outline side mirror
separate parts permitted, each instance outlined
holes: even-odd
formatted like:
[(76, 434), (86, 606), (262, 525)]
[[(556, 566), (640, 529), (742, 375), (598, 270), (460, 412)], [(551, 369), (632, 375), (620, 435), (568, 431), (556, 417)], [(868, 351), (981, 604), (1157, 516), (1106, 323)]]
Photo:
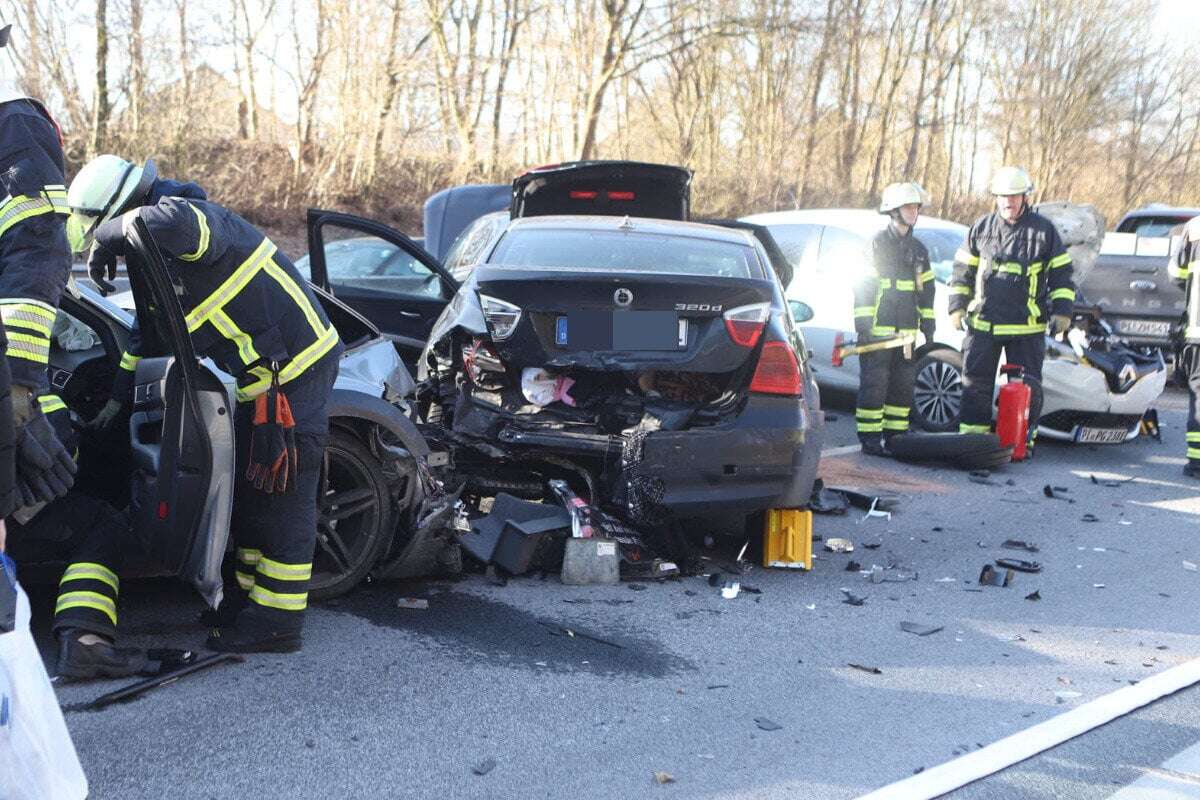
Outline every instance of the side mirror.
[(793, 318), (796, 323), (803, 323), (812, 319), (815, 315), (813, 310), (806, 302), (795, 300), (789, 300), (788, 302)]

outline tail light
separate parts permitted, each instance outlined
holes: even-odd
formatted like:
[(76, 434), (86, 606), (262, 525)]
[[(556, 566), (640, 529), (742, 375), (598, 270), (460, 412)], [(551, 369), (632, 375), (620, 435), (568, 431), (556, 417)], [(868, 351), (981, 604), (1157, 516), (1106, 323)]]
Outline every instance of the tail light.
[(514, 331), (520, 320), (522, 312), (521, 308), (511, 303), (479, 293), (480, 306), (489, 327), (492, 338), (496, 340), (502, 340), (508, 338)]
[(634, 191), (608, 191), (607, 194), (608, 199), (612, 201), (634, 201), (636, 196)]
[(768, 341), (764, 343), (750, 387), (750, 392), (790, 396), (802, 396), (803, 380), (796, 355), (790, 344), (780, 341)]
[(571, 200), (595, 200), (598, 196), (598, 192), (591, 190), (572, 190), (568, 193)]
[(764, 329), (770, 313), (770, 303), (760, 303), (740, 307), (728, 310), (723, 314), (726, 329), (732, 341), (742, 347), (751, 348), (756, 345)]
[(831, 357), (832, 366), (837, 367), (843, 366), (844, 360), (842, 354), (842, 347), (844, 346), (845, 338), (843, 333), (840, 331), (835, 334)]

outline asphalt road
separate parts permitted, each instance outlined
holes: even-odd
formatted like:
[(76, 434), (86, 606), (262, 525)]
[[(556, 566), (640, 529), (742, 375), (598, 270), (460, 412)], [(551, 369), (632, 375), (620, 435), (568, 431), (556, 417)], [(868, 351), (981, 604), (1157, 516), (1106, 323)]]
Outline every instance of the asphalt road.
[[(1166, 445), (1139, 441), (1118, 447), (1040, 446), (1036, 460), (994, 473), (991, 484), (973, 483), (961, 472), (905, 466), (853, 453), (823, 460), (827, 483), (897, 491), (904, 497), (892, 519), (862, 519), (862, 512), (816, 518), (817, 534), (853, 540), (853, 555), (823, 554), (811, 574), (756, 569), (742, 579), (762, 591), (726, 601), (701, 577), (644, 585), (578, 589), (532, 576), (494, 587), (475, 575), (458, 582), (373, 585), (310, 612), (302, 654), (258, 657), (185, 679), (130, 703), (95, 712), (70, 710), (66, 716), (96, 798), (362, 797), (689, 798), (849, 798), (911, 775), (1200, 654), (1200, 573), (1183, 569), (1183, 560), (1200, 563), (1200, 484), (1181, 478), (1184, 397), (1175, 391), (1160, 403)], [(1190, 689), (955, 794), (964, 798), (1103, 798), (1200, 738), (1200, 689)], [(194, 620), (201, 604), (181, 588), (159, 580), (125, 586), (121, 609), (126, 641), (143, 645), (198, 646), (205, 633)], [(1001, 556), (1035, 558), (1044, 569), (1005, 588), (976, 585), (981, 565)], [(845, 566), (851, 560), (917, 572), (917, 581), (873, 583)], [(71, 709), (121, 683), (60, 686), (60, 700)], [(852, 441), (852, 413), (836, 410), (828, 448)], [(35, 592), (36, 625), (46, 647), (52, 591)], [(900, 631), (901, 620), (945, 627), (926, 637)], [(1037, 543), (1037, 555), (1000, 549), (1009, 537)], [(407, 595), (429, 598), (428, 610), (397, 609), (394, 601)], [(866, 598), (860, 607), (842, 603), (842, 586)], [(1043, 496), (1046, 484), (1066, 487), (1062, 500)], [(483, 776), (472, 770), (490, 758), (497, 764)], [(652, 776), (661, 770), (675, 782), (658, 786)], [(849, 667), (850, 662), (881, 670), (877, 675)], [(1059, 690), (1081, 695), (1058, 703)], [(595, 638), (563, 635), (563, 627)]]

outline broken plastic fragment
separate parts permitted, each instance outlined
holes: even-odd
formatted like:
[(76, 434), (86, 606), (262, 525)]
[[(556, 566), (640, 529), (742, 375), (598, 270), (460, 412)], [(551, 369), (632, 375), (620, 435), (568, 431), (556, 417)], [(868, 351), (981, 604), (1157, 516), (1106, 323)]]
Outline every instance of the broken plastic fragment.
[(655, 782), (660, 785), (663, 785), (675, 782), (675, 778), (669, 773), (660, 771), (655, 771), (653, 775)]
[(754, 720), (757, 727), (762, 730), (767, 731), (772, 731), (781, 730), (783, 726), (766, 717), (756, 717)]
[(832, 538), (824, 541), (824, 547), (827, 551), (839, 553), (850, 553), (854, 551), (854, 545), (850, 540), (842, 538)]
[(1030, 573), (1037, 573), (1041, 571), (1041, 567), (1038, 562), (1006, 558), (1002, 558), (995, 561), (996, 565), (1007, 569)]
[(841, 590), (845, 596), (843, 603), (854, 606), (862, 606), (865, 602), (865, 598), (855, 594), (848, 589), (842, 588)]
[(732, 581), (725, 583), (721, 590), (721, 594), (724, 599), (733, 599), (737, 597), (740, 592), (740, 583), (736, 581)]
[(1190, 561), (1184, 560), (1182, 563), (1183, 568), (1186, 570), (1195, 572), (1196, 571), (1200, 571), (1200, 567), (1195, 563)]
[(1006, 568), (1003, 572), (994, 568), (991, 564), (986, 564), (982, 569), (978, 581), (979, 585), (987, 585), (1003, 587), (1009, 586), (1013, 577), (1013, 571)]
[(942, 630), (944, 626), (936, 626), (902, 620), (899, 624), (902, 631), (915, 634), (919, 636), (927, 636)]
[(870, 666), (849, 662), (846, 665), (851, 668), (871, 674), (878, 675), (882, 674), (882, 670), (876, 667)]
[(886, 511), (878, 510), (878, 508), (880, 498), (877, 497), (872, 500), (870, 507), (860, 521), (864, 521), (870, 518), (883, 518), (889, 521), (891, 520), (892, 516), (890, 511)]
[(497, 765), (497, 761), (493, 758), (488, 758), (473, 767), (472, 771), (475, 775), (484, 776), (493, 770)]
[(1041, 600), (1040, 590), (1036, 590), (1025, 597), (1025, 599), (1031, 601), (1037, 601)]
[(1020, 540), (1008, 539), (1003, 542), (1001, 547), (1005, 549), (1018, 550), (1023, 550), (1029, 552), (1039, 552), (1039, 547), (1035, 544)]
[(1100, 522), (1099, 517), (1093, 514), (1089, 513), (1085, 513), (1082, 517), (1082, 521), (1091, 523)]

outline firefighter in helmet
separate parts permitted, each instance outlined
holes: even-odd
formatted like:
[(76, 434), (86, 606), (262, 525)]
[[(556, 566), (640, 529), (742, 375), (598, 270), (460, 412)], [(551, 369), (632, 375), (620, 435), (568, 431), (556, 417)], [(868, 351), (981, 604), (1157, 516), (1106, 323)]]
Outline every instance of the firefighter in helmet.
[(918, 183), (892, 183), (884, 189), (879, 211), (890, 218), (889, 224), (872, 239), (868, 270), (854, 288), (854, 317), (858, 343), (865, 344), (875, 341), (909, 339), (906, 346), (890, 347), (860, 354), (860, 382), (856, 411), (857, 431), (864, 453), (885, 456), (888, 442), (895, 435), (907, 432), (915, 373), (912, 341), (919, 330), (927, 342), (932, 341), (934, 329), (934, 278), (927, 249), (912, 233), (925, 199), (925, 192)]

